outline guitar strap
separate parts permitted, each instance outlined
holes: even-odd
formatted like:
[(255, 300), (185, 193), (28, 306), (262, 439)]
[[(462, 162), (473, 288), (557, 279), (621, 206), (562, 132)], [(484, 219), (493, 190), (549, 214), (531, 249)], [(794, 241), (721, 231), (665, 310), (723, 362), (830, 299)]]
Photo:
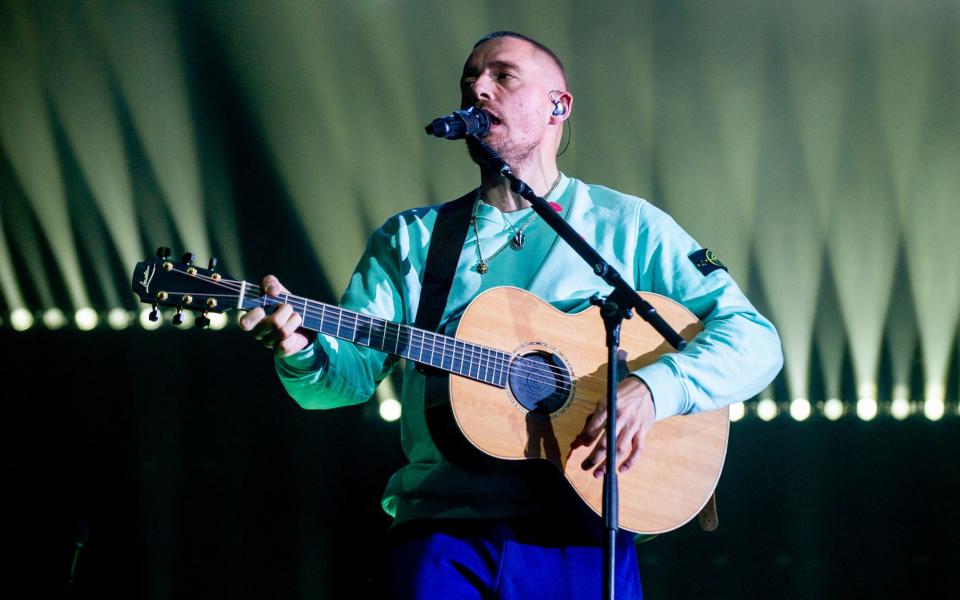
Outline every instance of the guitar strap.
[[(422, 329), (437, 332), (456, 273), (456, 267), (466, 239), (473, 207), (476, 200), (476, 192), (472, 191), (457, 199), (443, 204), (439, 209), (432, 233), (422, 282), (420, 300), (414, 326)], [(429, 432), (436, 446), (447, 459), (459, 465), (476, 469), (493, 468), (495, 459), (487, 457), (466, 441), (455, 422), (449, 402), (449, 378), (447, 372), (422, 364), (417, 364), (416, 368), (424, 375), (424, 410)]]
[(470, 217), (476, 195), (474, 190), (457, 199), (446, 203), (439, 208), (432, 234), (425, 267), (419, 304), (414, 326), (423, 329), (436, 332), (445, 308), (454, 277), (460, 254), (464, 244), (469, 227)]

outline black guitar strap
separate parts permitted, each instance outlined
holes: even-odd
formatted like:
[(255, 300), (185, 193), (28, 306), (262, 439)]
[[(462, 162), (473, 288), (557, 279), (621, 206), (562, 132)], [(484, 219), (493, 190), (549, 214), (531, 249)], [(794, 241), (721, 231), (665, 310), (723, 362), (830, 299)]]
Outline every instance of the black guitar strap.
[[(457, 199), (443, 204), (439, 209), (432, 233), (423, 278), (420, 300), (414, 326), (428, 331), (438, 331), (456, 272), (456, 267), (469, 229), (470, 219), (477, 192), (472, 191)], [(431, 436), (436, 446), (445, 457), (455, 463), (472, 468), (493, 468), (493, 459), (487, 458), (464, 439), (454, 420), (449, 402), (449, 380), (446, 372), (419, 363), (416, 368), (425, 375), (424, 390), (425, 416)]]
[(464, 244), (469, 226), (471, 212), (476, 198), (476, 192), (472, 191), (457, 199), (443, 204), (439, 209), (431, 237), (423, 278), (419, 304), (414, 326), (431, 331), (437, 331), (445, 308), (454, 277), (459, 257)]

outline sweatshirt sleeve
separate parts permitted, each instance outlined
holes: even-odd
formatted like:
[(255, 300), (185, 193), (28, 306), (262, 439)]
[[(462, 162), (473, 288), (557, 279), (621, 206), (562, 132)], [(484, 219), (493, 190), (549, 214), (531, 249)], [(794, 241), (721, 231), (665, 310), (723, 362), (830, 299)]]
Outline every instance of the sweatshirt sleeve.
[(637, 280), (644, 289), (669, 297), (683, 305), (701, 320), (705, 329), (693, 339), (682, 352), (666, 353), (654, 362), (631, 373), (646, 382), (653, 396), (657, 419), (714, 409), (751, 398), (764, 389), (780, 371), (783, 361), (780, 339), (774, 325), (756, 310), (719, 260), (708, 250), (702, 247), (668, 215), (644, 201), (639, 212), (640, 237), (637, 255)]
[[(315, 342), (300, 352), (287, 357), (275, 357), (275, 365), (279, 379), (290, 396), (305, 409), (326, 409), (362, 403), (372, 396), (377, 385), (391, 370), (396, 361), (391, 355), (321, 334), (317, 336)], [(399, 266), (395, 249), (396, 239), (387, 224), (372, 235), (341, 300), (339, 307), (393, 321), (401, 320), (403, 302), (399, 289)]]

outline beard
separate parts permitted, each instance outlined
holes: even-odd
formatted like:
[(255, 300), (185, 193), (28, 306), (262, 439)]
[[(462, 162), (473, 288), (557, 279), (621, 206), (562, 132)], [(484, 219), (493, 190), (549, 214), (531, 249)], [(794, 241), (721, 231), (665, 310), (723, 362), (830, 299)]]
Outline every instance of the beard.
[[(492, 149), (515, 171), (528, 162), (536, 147), (536, 144), (518, 145), (512, 143), (508, 140), (492, 141), (488, 139), (482, 139), (485, 144)], [(485, 154), (476, 139), (469, 137), (465, 139), (468, 153), (472, 161), (482, 168), (497, 171), (497, 166), (488, 164)]]

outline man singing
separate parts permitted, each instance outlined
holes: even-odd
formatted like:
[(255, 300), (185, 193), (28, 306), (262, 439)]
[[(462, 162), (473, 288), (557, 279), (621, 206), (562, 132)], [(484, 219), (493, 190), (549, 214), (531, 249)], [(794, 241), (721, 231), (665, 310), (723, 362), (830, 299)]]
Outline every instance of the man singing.
[[(496, 32), (479, 39), (466, 61), (460, 81), (462, 107), (479, 107), (490, 116), (491, 126), (483, 141), (499, 153), (515, 174), (541, 196), (637, 290), (659, 293), (685, 306), (703, 322), (704, 330), (680, 353), (669, 353), (630, 373), (618, 384), (617, 469), (621, 474), (643, 460), (644, 439), (653, 423), (669, 417), (718, 408), (753, 397), (771, 382), (783, 364), (777, 331), (749, 302), (722, 264), (663, 212), (642, 199), (561, 174), (556, 161), (565, 121), (572, 115), (573, 100), (561, 62), (549, 48), (514, 32)], [(444, 456), (432, 438), (425, 419), (425, 374), (410, 360), (404, 366), (402, 392), (402, 444), (408, 463), (390, 478), (383, 497), (383, 507), (393, 518), (388, 595), (397, 598), (593, 598), (601, 595), (602, 523), (566, 485), (562, 475), (546, 461), (523, 461), (530, 469), (513, 464), (475, 469)], [(573, 314), (589, 306), (590, 297), (612, 290), (558, 237), (496, 171), (483, 166), (475, 146), (467, 145), (480, 170), (480, 185), (461, 200), (470, 203), (464, 243), (451, 250), (458, 258), (437, 331), (452, 336), (467, 305), (480, 293), (498, 285), (525, 289), (562, 311)], [(331, 408), (365, 402), (398, 361), (396, 357), (302, 329), (302, 316), (286, 303), (268, 316), (260, 308), (245, 314), (241, 325), (275, 353), (277, 373), (290, 395), (305, 409)], [(342, 298), (342, 307), (399, 323), (414, 324), (424, 303), (424, 276), (439, 206), (402, 211), (374, 232)], [(616, 593), (618, 598), (641, 598), (639, 571), (631, 534), (623, 532), (616, 547)], [(588, 446), (601, 439), (579, 467), (600, 477), (605, 471), (605, 402), (602, 398), (574, 444)], [(266, 276), (262, 287), (271, 297), (287, 292), (274, 276)]]

